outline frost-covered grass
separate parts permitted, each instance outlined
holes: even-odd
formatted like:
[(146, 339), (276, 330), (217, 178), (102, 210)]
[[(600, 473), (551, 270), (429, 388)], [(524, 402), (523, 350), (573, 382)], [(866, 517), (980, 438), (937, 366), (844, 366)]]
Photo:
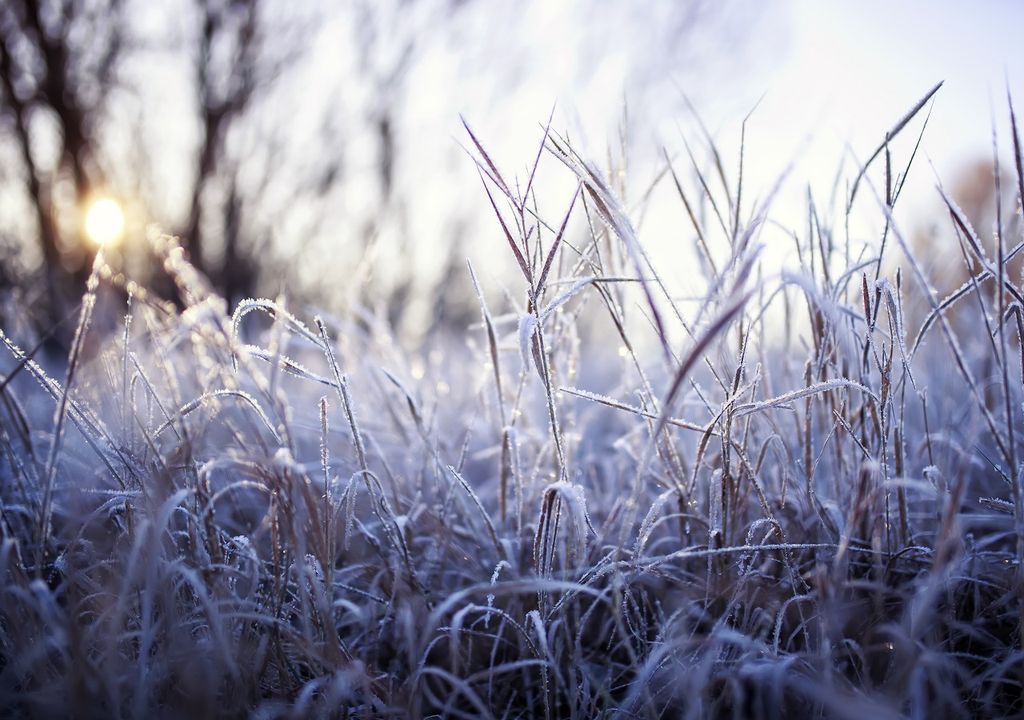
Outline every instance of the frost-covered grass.
[[(1012, 137), (1014, 204), (1001, 207), (994, 239), (984, 241), (951, 200), (938, 252), (962, 269), (965, 285), (947, 298), (936, 293), (893, 214), (905, 173), (884, 144), (867, 173), (853, 172), (833, 203), (813, 203), (790, 240), (800, 255), (799, 271), (767, 272), (758, 245), (772, 227), (770, 196), (751, 203), (713, 153), (709, 174), (674, 162), (658, 180), (679, 193), (682, 242), (693, 240), (697, 259), (678, 268), (652, 263), (614, 186), (550, 130), (542, 147), (579, 181), (573, 202), (555, 219), (535, 216), (536, 166), (517, 182), (505, 176), (470, 133), (495, 228), (495, 247), (515, 261), (504, 298), (472, 273), (482, 320), (406, 350), (376, 313), (356, 308), (341, 317), (320, 317), (265, 300), (244, 301), (230, 314), (169, 238), (152, 237), (187, 307), (181, 312), (133, 286), (120, 333), (102, 332), (93, 318), (113, 311), (101, 288), (126, 283), (97, 261), (68, 361), (57, 376), (46, 376), (30, 350), (6, 336), (0, 430), (2, 457), (0, 576), (0, 705), (5, 716), (168, 717), (866, 717), (1000, 716), (1023, 713), (1021, 459), (1024, 298), (1015, 257), (1024, 247), (1019, 202), (1024, 183), (1017, 134)], [(850, 206), (874, 211), (884, 231), (866, 241), (845, 234)], [(698, 272), (707, 279), (704, 297), (679, 302), (668, 279)]]

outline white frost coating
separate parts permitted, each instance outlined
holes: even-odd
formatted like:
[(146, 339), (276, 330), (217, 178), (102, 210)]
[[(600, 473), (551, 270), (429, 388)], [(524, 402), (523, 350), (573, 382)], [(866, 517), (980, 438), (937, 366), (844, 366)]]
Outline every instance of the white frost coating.
[(282, 353), (273, 353), (257, 345), (245, 345), (241, 348), (253, 357), (271, 363), (280, 362), (283, 370), (297, 377), (314, 381), (332, 387), (337, 387), (337, 382), (313, 372), (294, 359)]
[[(500, 572), (503, 568), (507, 568), (511, 571), (512, 567), (506, 560), (502, 560), (497, 563), (490, 579), (491, 588), (495, 586), (498, 580)], [(489, 627), (489, 622), (492, 610), (494, 609), (493, 604), (495, 597), (494, 593), (488, 593), (486, 597), (488, 611), (484, 619), (485, 627)]]
[(281, 438), (268, 417), (254, 397), (242, 390), (221, 389), (206, 393), (185, 404), (170, 418), (157, 429), (153, 435), (157, 436), (173, 425), (174, 421), (183, 418), (210, 400), (226, 397), (231, 397), (239, 399), (250, 406), (256, 413), (260, 419), (272, 434), (277, 442), (281, 442)]
[[(245, 316), (254, 311), (261, 311), (272, 317), (281, 317), (291, 329), (309, 341), (315, 346), (322, 349), (323, 345), (319, 338), (300, 320), (275, 302), (268, 299), (247, 298), (239, 302), (231, 318), (231, 339), (235, 346), (241, 345), (239, 338), (240, 323)], [(238, 370), (236, 353), (232, 352), (232, 359), (233, 369)]]
[(536, 319), (533, 315), (525, 314), (519, 317), (518, 330), (518, 335), (520, 354), (523, 368), (528, 367), (531, 363), (531, 357), (530, 344), (536, 329)]
[(843, 388), (854, 388), (877, 400), (876, 394), (866, 387), (854, 381), (843, 378), (836, 378), (818, 383), (783, 394), (770, 399), (734, 406), (734, 416), (741, 417), (763, 410), (783, 406), (793, 401), (815, 394)]
[(540, 315), (541, 322), (545, 321), (556, 309), (568, 301), (581, 290), (595, 281), (597, 278), (588, 276), (576, 280), (571, 287), (554, 298), (543, 310)]
[(662, 509), (671, 497), (679, 495), (676, 489), (670, 489), (665, 491), (652, 502), (651, 506), (641, 524), (634, 550), (634, 557), (640, 557), (649, 540), (655, 526), (656, 521)]
[[(658, 416), (643, 409), (614, 399), (608, 396), (573, 387), (561, 386), (559, 390), (587, 400), (632, 413), (638, 416), (650, 419), (657, 419)], [(667, 418), (666, 423), (677, 427), (704, 432), (707, 427), (678, 418)]]
[[(99, 446), (98, 441), (102, 441), (113, 455), (117, 455), (117, 449), (109, 433), (99, 419), (77, 401), (69, 394), (67, 398), (68, 408), (68, 417), (115, 476), (106, 452)], [(0, 328), (0, 339), (20, 363), (23, 363), (37, 382), (55, 402), (59, 402), (64, 392), (62, 385), (57, 381), (49, 377), (39, 364), (22, 350)]]

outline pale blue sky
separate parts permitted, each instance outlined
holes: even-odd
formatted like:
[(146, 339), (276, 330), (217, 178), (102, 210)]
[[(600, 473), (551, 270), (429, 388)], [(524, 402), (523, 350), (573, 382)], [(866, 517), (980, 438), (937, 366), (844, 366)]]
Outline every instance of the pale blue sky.
[[(555, 3), (558, 9), (531, 7), (537, 16), (529, 42), (535, 62), (520, 90), (505, 102), (475, 91), (473, 84), (455, 85), (453, 100), (490, 142), (490, 151), (519, 171), (537, 134), (536, 124), (558, 98), (557, 126), (567, 128), (598, 162), (605, 160), (605, 148), (618, 123), (624, 90), (629, 99), (635, 151), (634, 183), (643, 183), (645, 158), (654, 158), (662, 143), (673, 151), (682, 151), (681, 133), (698, 146), (701, 140), (678, 94), (681, 87), (691, 96), (716, 138), (734, 175), (741, 119), (761, 99), (748, 127), (746, 175), (749, 199), (768, 189), (788, 164), (796, 160), (786, 190), (776, 204), (775, 218), (793, 227), (804, 224), (806, 187), (810, 185), (820, 198), (828, 193), (841, 157), (866, 159), (890, 127), (938, 81), (944, 81), (897, 217), (913, 227), (935, 206), (934, 169), (948, 182), (973, 161), (990, 157), (992, 116), (999, 129), (1005, 160), (1009, 155), (1006, 82), (1024, 109), (1024, 3), (939, 0), (910, 2), (794, 0), (776, 3), (726, 2), (724, 14), (680, 37), (693, 51), (659, 58), (668, 46), (659, 34), (662, 20), (644, 8), (665, 9), (666, 3), (623, 3), (628, 15), (588, 13), (595, 3)], [(654, 248), (677, 237), (679, 203), (669, 193), (648, 213), (642, 235)], [(912, 125), (894, 146), (895, 161), (904, 163), (919, 126)], [(460, 131), (436, 96), (429, 103), (457, 138)], [(497, 48), (516, 43), (499, 32), (494, 39)], [(494, 79), (485, 72), (474, 80), (485, 89)], [(873, 226), (854, 224), (854, 231), (870, 235)], [(586, 52), (596, 52), (597, 60), (580, 60)], [(867, 207), (866, 214), (878, 220), (877, 208)], [(589, 28), (574, 21), (589, 18)]]
[[(766, 97), (757, 114), (753, 130), (789, 140), (805, 130), (815, 132), (817, 146), (826, 155), (846, 141), (859, 154), (865, 154), (883, 138), (885, 130), (936, 82), (942, 81), (923, 147), (942, 175), (973, 159), (990, 155), (993, 110), (1004, 139), (1008, 123), (1005, 97), (1006, 81), (1024, 103), (1024, 3), (939, 0), (928, 2), (887, 2), (873, 0), (850, 3), (801, 1), (791, 3), (792, 43), (784, 59), (766, 78)], [(747, 91), (756, 95), (758, 87)]]

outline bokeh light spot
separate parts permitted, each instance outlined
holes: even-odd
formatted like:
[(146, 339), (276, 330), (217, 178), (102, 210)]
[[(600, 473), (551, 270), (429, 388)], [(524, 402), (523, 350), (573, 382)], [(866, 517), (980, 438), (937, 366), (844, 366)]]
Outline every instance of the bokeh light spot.
[(90, 202), (86, 210), (84, 227), (87, 240), (95, 247), (103, 247), (115, 245), (123, 238), (125, 227), (125, 218), (123, 210), (119, 202), (111, 197), (100, 197)]

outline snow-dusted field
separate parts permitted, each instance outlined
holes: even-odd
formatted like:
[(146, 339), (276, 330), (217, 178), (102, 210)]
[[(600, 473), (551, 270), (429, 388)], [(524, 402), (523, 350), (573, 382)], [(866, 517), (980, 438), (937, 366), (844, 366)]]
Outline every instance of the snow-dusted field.
[[(676, 158), (658, 181), (679, 194), (679, 242), (696, 249), (684, 267), (654, 262), (636, 237), (634, 213), (622, 206), (620, 188), (551, 129), (543, 146), (578, 182), (576, 197), (552, 218), (534, 214), (535, 174), (509, 178), (487, 157), (485, 140), (466, 135), (486, 190), (464, 189), (495, 212), (493, 249), (512, 258), (514, 271), (495, 288), (466, 268), (478, 293), (479, 321), (410, 349), (397, 340), (380, 313), (355, 307), (339, 318), (251, 299), (228, 311), (169, 238), (153, 237), (186, 307), (177, 309), (132, 286), (130, 300), (96, 290), (126, 284), (97, 262), (67, 364), (46, 376), (23, 341), (4, 335), (0, 483), (0, 704), (6, 717), (433, 717), (556, 718), (1004, 716), (1024, 712), (1021, 462), (1022, 388), (1021, 155), (1016, 135), (1008, 143), (998, 215), (983, 228), (947, 198), (934, 246), (922, 249), (891, 216), (912, 156), (894, 157), (883, 144), (865, 174), (855, 168), (808, 203), (806, 217), (776, 225), (769, 196), (746, 197), (738, 169)], [(781, 233), (798, 253), (799, 268), (782, 274), (765, 265), (762, 243)], [(874, 214), (881, 232), (866, 239), (845, 232), (850, 209)], [(689, 276), (705, 279), (702, 296), (680, 299), (673, 288)], [(936, 265), (957, 278), (951, 291), (931, 287)], [(917, 133), (923, 112), (895, 125), (893, 135)], [(122, 331), (108, 331), (94, 320), (120, 315)]]

